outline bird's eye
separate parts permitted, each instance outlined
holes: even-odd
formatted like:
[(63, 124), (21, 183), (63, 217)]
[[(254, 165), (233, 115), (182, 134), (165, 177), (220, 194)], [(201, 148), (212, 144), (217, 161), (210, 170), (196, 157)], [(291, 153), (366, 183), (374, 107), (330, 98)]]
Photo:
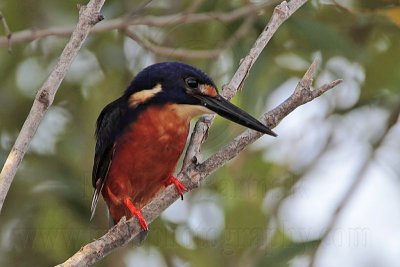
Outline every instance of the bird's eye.
[(193, 78), (189, 77), (190, 78), (185, 79), (186, 84), (189, 88), (193, 89), (197, 89), (199, 84), (198, 85), (198, 81)]

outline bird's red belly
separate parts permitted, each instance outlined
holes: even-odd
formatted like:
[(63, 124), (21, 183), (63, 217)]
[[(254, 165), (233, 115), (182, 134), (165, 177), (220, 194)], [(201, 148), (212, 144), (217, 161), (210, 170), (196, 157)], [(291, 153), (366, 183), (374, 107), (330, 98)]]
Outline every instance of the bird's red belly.
[(121, 135), (115, 145), (115, 150), (107, 177), (102, 192), (104, 198), (108, 206), (114, 222), (118, 222), (122, 216), (131, 217), (131, 214), (123, 203), (124, 198), (129, 198), (139, 210), (150, 201), (165, 184), (168, 179), (173, 173), (177, 163), (185, 145), (189, 129), (189, 122), (181, 118), (171, 111), (169, 106), (162, 107), (150, 107), (145, 111), (141, 113), (137, 119), (126, 132)]

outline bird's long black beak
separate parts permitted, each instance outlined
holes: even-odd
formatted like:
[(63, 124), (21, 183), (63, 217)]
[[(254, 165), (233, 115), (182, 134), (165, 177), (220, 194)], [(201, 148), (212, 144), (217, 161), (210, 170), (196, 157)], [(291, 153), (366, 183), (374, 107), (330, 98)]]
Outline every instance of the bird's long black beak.
[(264, 125), (259, 121), (243, 110), (237, 107), (228, 101), (218, 94), (218, 95), (214, 97), (202, 95), (195, 96), (199, 98), (203, 105), (209, 109), (215, 112), (221, 116), (231, 121), (252, 129), (260, 132), (266, 134), (273, 136), (278, 136), (273, 131)]

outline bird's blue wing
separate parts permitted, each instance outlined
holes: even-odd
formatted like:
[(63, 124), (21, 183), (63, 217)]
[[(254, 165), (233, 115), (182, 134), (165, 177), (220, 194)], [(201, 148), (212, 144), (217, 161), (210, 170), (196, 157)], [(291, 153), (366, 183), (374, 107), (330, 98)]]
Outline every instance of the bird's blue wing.
[(122, 130), (122, 119), (125, 112), (123, 99), (119, 98), (106, 106), (99, 115), (96, 126), (96, 140), (95, 155), (92, 176), (92, 184), (95, 190), (92, 200), (91, 209), (91, 219), (93, 218), (100, 193), (105, 182), (109, 168), (111, 164), (114, 150), (114, 146), (116, 138)]

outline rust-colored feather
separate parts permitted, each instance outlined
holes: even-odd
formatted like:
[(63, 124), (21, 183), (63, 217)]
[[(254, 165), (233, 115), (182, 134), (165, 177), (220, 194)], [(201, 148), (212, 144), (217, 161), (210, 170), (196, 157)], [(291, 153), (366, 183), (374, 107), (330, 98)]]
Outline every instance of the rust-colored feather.
[(123, 204), (123, 199), (127, 197), (131, 199), (135, 206), (140, 209), (150, 201), (165, 184), (168, 179), (173, 173), (177, 163), (185, 145), (189, 129), (189, 118), (180, 117), (175, 111), (174, 105), (169, 105), (149, 107), (139, 115), (137, 119), (118, 139), (115, 145), (114, 155), (102, 192), (104, 198), (107, 203), (114, 222), (118, 222), (122, 216), (132, 217), (130, 213)]

